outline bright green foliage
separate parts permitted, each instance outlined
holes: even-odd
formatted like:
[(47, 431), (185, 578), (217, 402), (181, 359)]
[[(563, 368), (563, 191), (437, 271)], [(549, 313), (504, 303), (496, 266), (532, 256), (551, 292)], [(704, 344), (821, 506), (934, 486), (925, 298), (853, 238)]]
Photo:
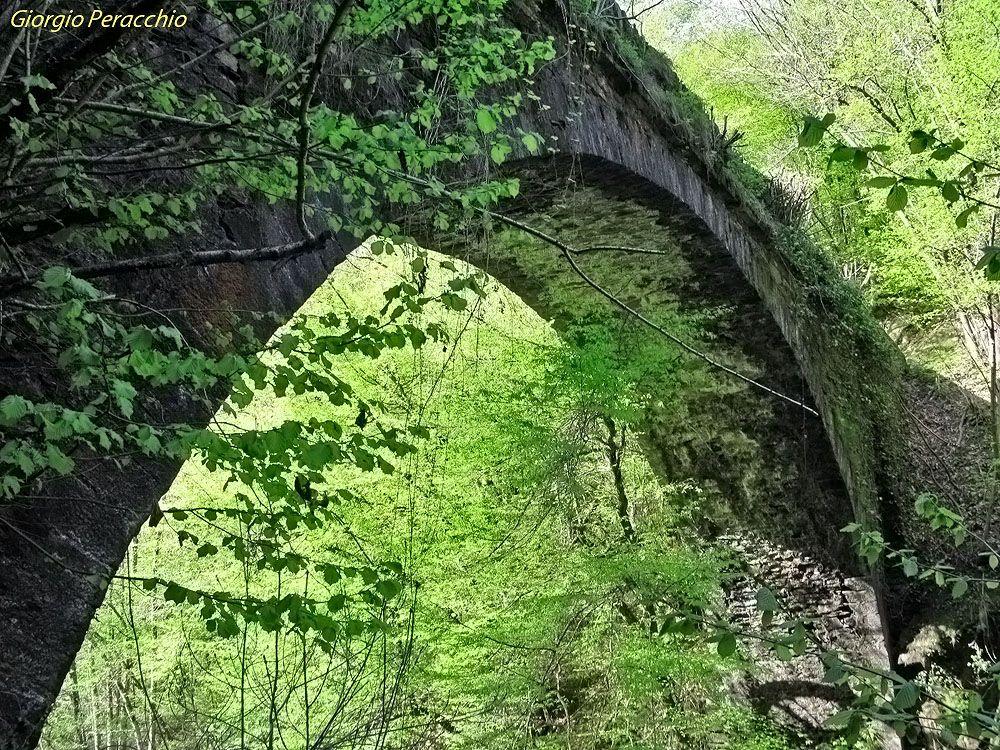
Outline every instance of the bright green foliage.
[[(784, 749), (780, 735), (726, 697), (726, 677), (740, 665), (731, 640), (709, 645), (695, 637), (698, 625), (668, 616), (672, 610), (703, 611), (716, 600), (727, 563), (719, 553), (690, 544), (684, 520), (685, 489), (659, 483), (631, 429), (641, 422), (643, 385), (655, 365), (660, 396), (673, 377), (652, 347), (645, 352), (608, 317), (590, 316), (560, 337), (506, 289), (443, 257), (413, 249), (386, 255), (381, 244), (356, 256), (269, 343), (259, 364), (274, 373), (297, 351), (286, 342), (307, 327), (322, 342), (332, 321), (363, 319), (396, 299), (400, 278), (425, 271), (426, 293), (439, 299), (459, 280), (474, 278), (487, 295), (468, 297), (468, 306), (425, 306), (396, 316), (397, 324), (436, 333), (418, 348), (406, 339), (372, 359), (361, 348), (343, 352), (335, 362), (308, 361), (302, 369), (336, 379), (345, 401), (331, 400), (322, 389), (253, 390), (241, 409), (237, 390), (211, 435), (244, 435), (258, 474), (212, 472), (218, 449), (187, 465), (163, 502), (164, 524), (139, 536), (126, 572), (147, 581), (167, 574), (174, 580), (161, 595), (196, 606), (164, 609), (159, 593), (116, 581), (48, 731), (47, 746), (57, 747), (83, 716), (105, 717), (100, 697), (107, 684), (123, 683), (138, 707), (134, 654), (138, 647), (156, 718), (138, 708), (140, 719), (166, 729), (180, 746), (207, 747), (279, 743), (303, 748), (327, 731), (333, 738), (363, 729), (400, 747), (432, 738), (441, 747), (707, 747), (722, 735), (738, 748)], [(347, 455), (309, 471), (290, 493), (267, 442), (289, 425), (353, 424), (351, 442), (397, 433), (415, 448), (388, 458), (380, 472)], [(622, 435), (620, 464), (634, 537), (624, 528), (607, 449), (607, 418)], [(237, 604), (200, 593), (218, 588), (243, 593)], [(133, 618), (138, 642), (129, 642)]]
[[(451, 0), (398, 11), (389, 3), (366, 3), (348, 15), (339, 36), (346, 44), (383, 39), (433, 18), (437, 44), (378, 59), (380, 69), (366, 70), (366, 87), (377, 92), (384, 77), (392, 86), (413, 86), (411, 110), (383, 112), (369, 122), (332, 109), (318, 98), (306, 114), (312, 146), (303, 164), (293, 158), (300, 123), (286, 114), (299, 103), (302, 41), (294, 30), (331, 22), (332, 6), (313, 2), (279, 14), (267, 1), (206, 6), (235, 38), (229, 52), (263, 76), (255, 85), (271, 92), (238, 104), (172, 82), (186, 65), (161, 70), (162, 61), (142, 59), (134, 49), (111, 50), (98, 68), (81, 70), (75, 83), (88, 93), (79, 102), (39, 95), (57, 87), (39, 74), (22, 76), (23, 91), (0, 108), (0, 125), (11, 129), (0, 231), (9, 238), (12, 230), (66, 244), (70, 251), (112, 250), (200, 233), (199, 215), (216, 195), (241, 195), (273, 202), (293, 199), (300, 170), (310, 196), (337, 195), (340, 209), (328, 209), (329, 201), (308, 200), (301, 211), (316, 224), (363, 237), (376, 230), (398, 235), (399, 227), (385, 223), (385, 208), (394, 204), (439, 203), (436, 222), (442, 229), (517, 191), (516, 181), (475, 181), (446, 192), (439, 175), (445, 167), (487, 155), (500, 162), (513, 150), (514, 135), (494, 131), (515, 114), (524, 92), (494, 96), (485, 89), (518, 80), (526, 84), (537, 65), (554, 55), (549, 41), (530, 41), (498, 22), (502, 1), (483, 4)], [(67, 377), (71, 394), (65, 403), (38, 402), (15, 394), (0, 412), (6, 439), (0, 448), (0, 466), (4, 467), (0, 499), (10, 500), (29, 482), (71, 473), (77, 450), (185, 457), (192, 449), (220, 452), (211, 460), (249, 481), (250, 465), (239, 471), (239, 461), (259, 461), (265, 455), (245, 449), (261, 436), (230, 443), (181, 425), (143, 424), (138, 415), (168, 388), (182, 386), (209, 405), (208, 390), (235, 381), (234, 404), (245, 405), (251, 391), (235, 375), (245, 372), (256, 388), (319, 390), (335, 404), (350, 399), (334, 378), (301, 369), (304, 362), (327, 363), (344, 351), (360, 350), (371, 356), (407, 341), (418, 347), (436, 332), (392, 325), (398, 311), (386, 309), (389, 319), (323, 321), (331, 332), (317, 339), (310, 328), (295, 329), (278, 347), (287, 355), (300, 344), (307, 350), (273, 370), (255, 362), (252, 328), (239, 328), (240, 341), (220, 340), (219, 351), (234, 351), (216, 360), (188, 346), (170, 318), (131, 300), (117, 299), (41, 258), (31, 300), (13, 300), (3, 343), (9, 350), (40, 348), (41, 363)], [(345, 447), (315, 442), (320, 433), (337, 441), (339, 425), (322, 424), (303, 431), (292, 424), (260, 442), (271, 453), (302, 448), (305, 468), (314, 470), (341, 457)], [(397, 455), (406, 449), (396, 435), (378, 436), (345, 448), (354, 460), (368, 465), (381, 447)], [(149, 180), (135, 180), (136, 191), (108, 177), (168, 168), (183, 176), (149, 193)], [(416, 309), (427, 303), (413, 283), (399, 287), (400, 308)], [(460, 282), (438, 300), (446, 306), (465, 305)], [(438, 87), (429, 90), (423, 77), (403, 73), (406, 62), (436, 79)], [(274, 38), (262, 31), (263, 19), (279, 24), (283, 33)], [(117, 88), (98, 96), (109, 69)], [(100, 152), (123, 138), (132, 145), (122, 151)], [(58, 219), (47, 229), (47, 217), (84, 216), (79, 222)], [(13, 273), (0, 279), (0, 286), (21, 282)], [(525, 145), (537, 145), (537, 136), (521, 132)], [(276, 490), (271, 475), (264, 489)], [(362, 69), (376, 61), (361, 58)]]
[(769, 99), (766, 92), (731, 74), (720, 80), (723, 68), (728, 64), (736, 48), (746, 51), (757, 47), (763, 43), (748, 31), (731, 33), (716, 43), (724, 46), (708, 45), (686, 47), (678, 50), (672, 60), (686, 85), (690, 87), (712, 107), (716, 118), (723, 118), (747, 133), (739, 142), (740, 153), (754, 165), (770, 165), (782, 158), (788, 134), (797, 124), (787, 110)]
[[(387, 293), (384, 309), (361, 316), (331, 313), (297, 320), (260, 352), (250, 330), (241, 355), (237, 347), (217, 360), (190, 348), (174, 327), (130, 325), (106, 309), (123, 301), (104, 296), (63, 269), (50, 269), (39, 288), (51, 302), (26, 308), (25, 334), (47, 344), (52, 365), (66, 373), (72, 386), (73, 407), (34, 402), (13, 394), (0, 401), (0, 417), (15, 436), (4, 444), (0, 457), (5, 465), (4, 495), (15, 498), (24, 484), (46, 476), (72, 473), (77, 451), (122, 453), (114, 460), (127, 462), (131, 452), (182, 459), (195, 455), (228, 486), (238, 482), (234, 505), (206, 510), (206, 521), (226, 520), (229, 531), (205, 545), (197, 534), (178, 529), (178, 541), (198, 545), (199, 558), (227, 550), (241, 563), (250, 560), (261, 570), (297, 572), (307, 567), (305, 558), (291, 547), (296, 527), (316, 530), (337, 516), (331, 506), (355, 498), (348, 490), (325, 487), (323, 469), (346, 462), (364, 471), (394, 472), (394, 463), (416, 450), (412, 442), (427, 435), (421, 426), (383, 426), (378, 417), (382, 404), (358, 398), (351, 386), (336, 375), (339, 359), (347, 354), (376, 359), (386, 350), (441, 341), (444, 333), (433, 321), (420, 328), (402, 318), (431, 308), (460, 309), (469, 304), (463, 295), (483, 292), (475, 277), (454, 274), (437, 294), (421, 294), (412, 275)], [(287, 419), (263, 429), (199, 429), (183, 424), (151, 424), (131, 420), (142, 391), (144, 404), (155, 397), (159, 387), (183, 385), (197, 391), (231, 383), (231, 398), (220, 414), (233, 416), (266, 390), (277, 397), (310, 392), (332, 406), (355, 410), (354, 427), (347, 418)], [(168, 601), (203, 605), (208, 627), (226, 637), (238, 633), (240, 621), (282, 623), (316, 634), (322, 648), (331, 649), (341, 627), (382, 626), (376, 613), (365, 623), (337, 620), (335, 602), (299, 596), (262, 600), (235, 589), (208, 589), (183, 585), (165, 576), (146, 576), (142, 582), (147, 590), (160, 588)], [(314, 569), (331, 584), (343, 578), (361, 580), (347, 595), (378, 610), (399, 590), (398, 567), (346, 566), (327, 559)], [(203, 512), (182, 509), (166, 511), (176, 522)], [(117, 431), (98, 425), (109, 411), (117, 416)], [(419, 269), (415, 258), (408, 271)]]
[[(8, 237), (13, 226), (35, 238), (49, 236), (73, 250), (113, 249), (200, 232), (198, 215), (216, 195), (245, 194), (272, 202), (294, 199), (297, 174), (302, 170), (309, 195), (337, 195), (340, 208), (331, 211), (327, 202), (308, 200), (301, 210), (316, 223), (362, 237), (376, 230), (399, 234), (399, 227), (384, 223), (385, 208), (393, 204), (439, 203), (435, 223), (442, 229), (517, 191), (516, 180), (476, 181), (446, 190), (439, 176), (443, 168), (483, 156), (501, 162), (512, 150), (515, 137), (497, 129), (516, 113), (526, 87), (511, 95), (489, 94), (486, 89), (517, 80), (526, 85), (537, 66), (554, 55), (549, 41), (530, 41), (498, 22), (502, 4), (447, 0), (398, 12), (390, 3), (366, 3), (348, 14), (339, 36), (346, 44), (383, 39), (433, 19), (437, 44), (377, 60), (382, 67), (363, 77), (373, 92), (386, 80), (414, 86), (411, 111), (383, 112), (371, 122), (334, 110), (317, 98), (307, 113), (312, 148), (304, 164), (292, 157), (299, 124), (286, 113), (299, 102), (302, 42), (294, 30), (331, 22), (333, 7), (324, 3), (307, 4), (279, 14), (267, 1), (206, 6), (235, 38), (229, 51), (262, 75), (261, 88), (271, 92), (238, 105), (172, 82), (185, 66), (163, 70), (131, 48), (109, 51), (99, 69), (82, 69), (75, 83), (84, 88), (97, 83), (79, 103), (38, 94), (57, 89), (45, 76), (25, 74), (22, 93), (0, 107), (0, 124), (12, 129), (0, 229)], [(387, 348), (436, 340), (439, 331), (394, 323), (403, 310), (417, 311), (430, 302), (458, 309), (476, 284), (458, 279), (434, 301), (423, 295), (416, 280), (400, 285), (381, 314), (361, 319), (326, 317), (321, 336), (310, 326), (298, 326), (275, 345), (287, 359), (271, 368), (256, 359), (253, 328), (230, 321), (237, 330), (216, 342), (225, 355), (214, 359), (186, 343), (171, 318), (136, 301), (107, 295), (60, 264), (45, 265), (44, 257), (22, 299), (11, 299), (2, 344), (11, 351), (38, 349), (37, 367), (51, 368), (68, 382), (69, 396), (57, 403), (14, 394), (3, 400), (0, 501), (15, 498), (28, 484), (71, 473), (80, 450), (126, 462), (131, 452), (182, 459), (196, 450), (212, 465), (269, 494), (289, 494), (280, 471), (296, 466), (308, 473), (345, 458), (367, 468), (387, 462), (381, 451), (399, 457), (410, 449), (403, 435), (344, 436), (340, 423), (288, 424), (267, 434), (225, 437), (185, 426), (146, 423), (141, 415), (171, 388), (183, 388), (207, 407), (216, 388), (233, 385), (232, 404), (246, 406), (254, 389), (324, 393), (333, 405), (352, 401), (350, 392), (334, 377), (305, 365), (326, 365), (345, 352), (359, 351), (372, 358)], [(170, 167), (183, 177), (156, 191), (130, 189), (107, 177), (131, 173), (140, 156), (146, 170)], [(57, 220), (57, 230), (38, 229), (49, 215), (88, 216), (78, 224)], [(424, 79), (403, 72), (407, 64), (433, 76), (439, 86), (429, 90)], [(115, 90), (97, 96), (107, 68), (114, 71)], [(264, 19), (277, 23), (284, 33), (274, 38), (260, 30)], [(134, 144), (122, 152), (99, 153), (119, 138)], [(537, 136), (519, 132), (526, 147), (537, 148)], [(22, 281), (11, 273), (0, 286)]]
[[(792, 191), (812, 193), (812, 236), (839, 258), (882, 315), (910, 322), (938, 321), (976, 304), (979, 296), (965, 248), (984, 244), (977, 232), (987, 230), (978, 201), (995, 202), (993, 181), (981, 178), (1000, 141), (1000, 124), (989, 84), (1000, 66), (993, 30), (997, 21), (997, 5), (979, 0), (961, 0), (942, 8), (900, 0), (880, 0), (862, 5), (796, 0), (769, 17), (764, 3), (746, 3), (755, 25), (739, 12), (718, 20), (706, 12), (694, 19), (693, 31), (683, 38), (662, 31), (672, 4), (643, 18), (651, 36), (672, 49), (683, 79), (715, 112), (746, 133), (741, 152), (757, 169), (791, 184)], [(829, 130), (833, 144), (819, 153), (800, 152), (791, 146), (797, 128), (799, 145), (817, 146), (826, 128), (809, 128), (809, 118), (836, 114)]]
[[(58, 98), (30, 109), (30, 119), (12, 119), (17, 167), (6, 176), (16, 198), (0, 216), (0, 224), (31, 221), (49, 211), (87, 212), (101, 219), (97, 228), (66, 226), (57, 237), (80, 248), (95, 243), (108, 250), (201, 231), (199, 212), (210, 199), (223, 192), (244, 192), (272, 203), (294, 199), (298, 169), (294, 147), (300, 124), (288, 113), (298, 107), (305, 30), (329, 25), (334, 8), (323, 2), (280, 11), (270, 3), (253, 1), (235, 4), (210, 2), (205, 6), (236, 39), (228, 51), (261, 76), (260, 95), (236, 106), (213, 91), (191, 91), (189, 85), (175, 85), (168, 71), (125, 50), (109, 53), (108, 64), (120, 72), (118, 88), (106, 98), (85, 99), (72, 117), (65, 117), (71, 102)], [(508, 95), (489, 94), (486, 90), (515, 80), (527, 83), (539, 64), (555, 54), (548, 40), (529, 41), (498, 21), (503, 2), (473, 3), (463, 0), (442, 1), (411, 6), (401, 14), (390, 2), (358, 3), (338, 36), (347, 44), (375, 44), (433, 19), (435, 46), (416, 45), (395, 56), (358, 54), (349, 73), (334, 72), (331, 79), (362, 98), (396, 87), (410, 92), (409, 110), (380, 112), (371, 122), (332, 108), (317, 97), (307, 115), (312, 149), (304, 166), (307, 190), (318, 195), (336, 193), (343, 201), (336, 211), (311, 201), (306, 208), (314, 223), (364, 236), (373, 231), (399, 234), (381, 210), (388, 204), (410, 204), (441, 195), (440, 168), (492, 153), (509, 153), (516, 138), (497, 127), (515, 114), (527, 89)], [(179, 149), (134, 137), (145, 128), (160, 128), (168, 134), (179, 127), (184, 129), (185, 181), (151, 192), (123, 190), (103, 176), (132, 173), (137, 154), (147, 156), (146, 169), (166, 165)], [(481, 181), (460, 190), (462, 207), (482, 207), (517, 190), (512, 183)], [(123, 155), (104, 156), (99, 162), (88, 154), (117, 137), (139, 141)], [(44, 202), (33, 192), (23, 191), (30, 205), (17, 204), (19, 179), (33, 186), (41, 175), (46, 186)], [(45, 81), (36, 76), (24, 79), (25, 96)], [(17, 112), (22, 100), (16, 97), (0, 110)], [(432, 188), (419, 188), (412, 177), (430, 178)], [(265, 20), (281, 29), (277, 35), (260, 29)]]

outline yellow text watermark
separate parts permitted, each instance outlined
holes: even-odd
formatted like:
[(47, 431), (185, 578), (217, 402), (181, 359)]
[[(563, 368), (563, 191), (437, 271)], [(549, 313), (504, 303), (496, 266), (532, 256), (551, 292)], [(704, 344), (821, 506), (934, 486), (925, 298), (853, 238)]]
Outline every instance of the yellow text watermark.
[(26, 28), (43, 29), (54, 33), (70, 29), (92, 28), (175, 29), (184, 27), (188, 21), (186, 15), (164, 10), (151, 14), (121, 14), (107, 13), (97, 8), (85, 13), (70, 13), (48, 14), (24, 9), (15, 11), (11, 17), (11, 25), (15, 28)]

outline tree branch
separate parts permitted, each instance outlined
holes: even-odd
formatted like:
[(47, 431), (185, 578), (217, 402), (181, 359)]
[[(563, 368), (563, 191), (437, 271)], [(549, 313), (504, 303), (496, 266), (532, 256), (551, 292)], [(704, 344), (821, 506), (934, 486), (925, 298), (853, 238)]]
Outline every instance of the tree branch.
[[(74, 276), (84, 279), (111, 276), (140, 271), (231, 263), (246, 263), (288, 259), (320, 249), (332, 238), (332, 232), (326, 231), (309, 239), (277, 246), (243, 249), (214, 250), (198, 252), (179, 251), (157, 255), (79, 267), (69, 269)], [(42, 273), (36, 273), (25, 278), (12, 274), (0, 276), (0, 294), (6, 294), (26, 288), (41, 279)]]
[(28, 276), (25, 269), (18, 256), (7, 242), (2, 233), (0, 233), (0, 243), (4, 248), (12, 263), (17, 269), (22, 279), (27, 280)]
[(603, 420), (607, 430), (607, 437), (604, 442), (607, 450), (607, 457), (613, 480), (618, 500), (617, 512), (625, 540), (631, 543), (636, 541), (636, 533), (630, 517), (630, 504), (626, 489), (622, 468), (622, 460), (626, 445), (625, 429), (622, 425), (620, 444), (616, 440), (617, 432), (614, 420), (609, 415), (604, 415)]
[[(51, 55), (41, 62), (35, 72), (46, 76), (54, 88), (34, 91), (34, 107), (43, 107), (57, 96), (77, 72), (114, 48), (127, 31), (125, 27), (111, 26), (94, 35), (87, 35), (82, 38), (67, 34), (67, 41), (58, 45)], [(13, 131), (12, 126), (14, 119), (23, 120), (30, 116), (33, 108), (25, 96), (22, 101), (0, 117), (0, 142), (6, 141)], [(123, 3), (115, 9), (124, 14), (142, 14), (170, 7), (170, 2), (165, 4), (160, 0), (136, 0), (130, 3)], [(136, 33), (142, 33), (149, 30), (141, 29)]]
[(521, 230), (555, 247), (561, 251), (575, 273), (587, 284), (613, 304), (670, 340), (682, 349), (714, 368), (718, 369), (744, 382), (794, 405), (815, 416), (820, 416), (817, 411), (803, 402), (771, 388), (711, 358), (657, 324), (604, 288), (583, 271), (577, 263), (574, 257), (576, 253), (573, 248), (535, 228), (509, 217), (490, 211), (486, 211), (490, 217), (500, 222)]
[(311, 239), (313, 235), (305, 220), (305, 174), (310, 134), (309, 111), (314, 93), (327, 55), (336, 35), (344, 23), (356, 0), (342, 0), (320, 43), (315, 62), (311, 69), (302, 94), (298, 115), (299, 122), (296, 197), (296, 215), (299, 228), (304, 237)]
[[(555, 247), (561, 251), (575, 273), (585, 282), (614, 305), (670, 340), (683, 350), (701, 360), (713, 368), (720, 370), (748, 384), (802, 409), (813, 416), (820, 416), (819, 412), (803, 402), (769, 387), (713, 359), (660, 326), (604, 288), (583, 271), (577, 263), (574, 257), (582, 252), (531, 226), (505, 215), (485, 209), (484, 214), (499, 222), (520, 230)], [(430, 182), (396, 170), (384, 170), (397, 178), (425, 188), (433, 188)], [(451, 191), (445, 190), (444, 195), (453, 200), (458, 200)], [(601, 248), (623, 250), (609, 246), (595, 246), (584, 250)], [(656, 254), (654, 250), (646, 253)]]

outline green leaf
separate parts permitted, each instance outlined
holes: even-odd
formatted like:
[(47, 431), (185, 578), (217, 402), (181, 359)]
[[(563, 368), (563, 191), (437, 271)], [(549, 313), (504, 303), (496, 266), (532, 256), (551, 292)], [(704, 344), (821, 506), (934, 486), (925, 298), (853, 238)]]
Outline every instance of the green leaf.
[(828, 128), (834, 121), (834, 115), (828, 114), (821, 120), (814, 117), (808, 116), (804, 118), (804, 126), (798, 137), (798, 142), (801, 147), (815, 147), (821, 142)]
[(12, 424), (27, 414), (29, 410), (29, 402), (21, 396), (12, 394), (5, 397), (0, 403), (0, 414), (7, 424)]
[(973, 213), (977, 212), (980, 206), (976, 205), (973, 205), (962, 211), (956, 218), (956, 225), (960, 228), (967, 228), (969, 220)]
[(738, 642), (734, 634), (728, 632), (723, 634), (717, 645), (717, 653), (724, 658), (727, 658), (733, 655), (738, 649)]
[(136, 389), (129, 382), (119, 379), (115, 379), (112, 385), (114, 398), (122, 414), (126, 417), (131, 417), (134, 411), (133, 402), (137, 395)]
[(497, 128), (497, 123), (492, 113), (486, 109), (481, 109), (477, 111), (476, 118), (476, 122), (479, 129), (482, 133), (488, 134), (494, 132)]
[(237, 622), (228, 616), (217, 621), (216, 633), (221, 637), (228, 638), (238, 635), (240, 631)]
[(1000, 248), (993, 246), (987, 246), (983, 248), (983, 254), (975, 267), (977, 269), (981, 269), (986, 267), (991, 259), (1000, 253)]
[(388, 561), (383, 563), (384, 567), (398, 577), (401, 577), (403, 573), (403, 568), (402, 564), (396, 561)]
[(533, 153), (538, 150), (538, 141), (536, 137), (532, 134), (528, 133), (522, 137), (522, 141), (525, 147), (528, 151)]
[(402, 590), (402, 585), (397, 581), (393, 579), (382, 579), (375, 584), (375, 589), (384, 599), (389, 600), (397, 596)]
[(824, 677), (824, 681), (834, 684), (841, 682), (848, 674), (841, 663), (836, 663), (829, 666), (825, 672)]
[(954, 581), (951, 593), (953, 599), (960, 599), (968, 590), (969, 586), (967, 581), (963, 578), (959, 578)]
[(848, 162), (854, 159), (858, 150), (854, 148), (845, 146), (840, 146), (833, 150), (830, 156), (830, 162)]
[(869, 179), (866, 184), (870, 187), (881, 189), (894, 187), (897, 183), (897, 179), (892, 177), (884, 176)]
[(925, 132), (920, 130), (916, 130), (911, 133), (911, 139), (909, 144), (910, 152), (913, 154), (919, 154), (926, 150), (929, 144), (930, 136)]
[(179, 585), (172, 582), (166, 586), (163, 595), (165, 600), (176, 603), (183, 603), (187, 597), (187, 590)]
[(1000, 248), (989, 246), (984, 249), (982, 256), (976, 265), (976, 269), (982, 269), (986, 278), (992, 281), (1000, 280)]
[(893, 697), (893, 704), (897, 709), (905, 710), (913, 707), (917, 702), (919, 695), (919, 690), (916, 684), (910, 680), (897, 688)]
[(323, 469), (328, 463), (332, 461), (334, 454), (333, 447), (327, 443), (316, 443), (308, 446), (302, 453), (301, 459), (303, 464), (310, 469), (317, 470)]
[(57, 87), (51, 81), (42, 75), (34, 74), (32, 75), (22, 76), (21, 81), (26, 88), (33, 88), (33, 87), (51, 90), (55, 89)]
[(855, 713), (853, 710), (848, 709), (839, 712), (827, 719), (824, 723), (827, 727), (834, 728), (843, 728), (848, 726), (853, 718)]
[(823, 136), (826, 132), (826, 128), (822, 127), (815, 118), (807, 117), (801, 133), (799, 133), (799, 145), (803, 148), (811, 148), (818, 145), (823, 142)]
[(908, 203), (908, 193), (906, 189), (903, 185), (897, 183), (889, 192), (886, 199), (886, 206), (891, 211), (902, 211)]
[(773, 592), (767, 588), (761, 588), (756, 595), (756, 605), (759, 610), (763, 612), (773, 612), (777, 610), (779, 605)]
[(129, 330), (126, 335), (125, 340), (133, 350), (142, 350), (152, 348), (153, 342), (153, 336), (152, 331), (143, 326), (138, 326)]
[(64, 285), (69, 279), (70, 275), (67, 268), (60, 266), (53, 266), (46, 269), (42, 275), (42, 283), (45, 288), (53, 288)]
[(53, 470), (62, 475), (68, 475), (73, 469), (76, 463), (54, 444), (50, 443), (46, 447), (46, 458), (49, 465)]

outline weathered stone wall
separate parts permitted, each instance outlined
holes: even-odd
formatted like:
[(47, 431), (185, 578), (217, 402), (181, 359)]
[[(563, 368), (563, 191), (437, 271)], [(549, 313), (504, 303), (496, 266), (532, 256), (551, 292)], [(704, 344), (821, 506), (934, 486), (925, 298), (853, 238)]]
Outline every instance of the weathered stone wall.
[[(752, 632), (761, 626), (755, 593), (764, 585), (778, 593), (790, 616), (811, 619), (822, 642), (869, 664), (885, 668), (888, 660), (877, 596), (842, 528), (855, 513), (822, 420), (692, 357), (682, 357), (684, 370), (700, 385), (658, 397), (655, 387), (670, 392), (677, 384), (654, 382), (651, 399), (667, 405), (649, 410), (639, 428), (648, 459), (663, 483), (686, 484), (699, 488), (694, 527), (706, 542), (729, 548), (742, 573), (726, 584), (726, 605), (738, 623)], [(683, 202), (670, 192), (617, 165), (588, 156), (561, 156), (521, 163), (522, 198), (508, 207), (518, 219), (577, 248), (607, 244), (639, 247), (656, 255), (609, 252), (581, 254), (578, 261), (595, 282), (618, 293), (639, 311), (669, 328), (685, 329), (682, 316), (689, 313), (701, 321), (684, 335), (709, 356), (815, 407), (804, 376), (783, 333), (725, 245)], [(446, 241), (433, 245), (490, 271), (560, 329), (609, 308), (607, 301), (577, 276), (554, 247), (510, 229), (493, 235), (478, 246)], [(754, 666), (734, 689), (752, 705), (790, 729), (823, 739), (822, 722), (851, 703), (850, 691), (823, 683), (825, 666), (812, 656), (785, 663), (767, 649), (747, 642)], [(895, 738), (885, 737), (884, 747), (899, 747)], [(635, 321), (624, 318), (621, 325), (642, 328)]]
[[(895, 489), (897, 391), (901, 359), (895, 347), (856, 297), (840, 280), (840, 275), (799, 232), (781, 227), (760, 204), (747, 195), (707, 149), (692, 141), (697, 128), (676, 92), (681, 88), (669, 67), (638, 70), (616, 53), (615, 44), (645, 45), (630, 29), (618, 28), (598, 36), (600, 54), (569, 54), (540, 80), (540, 96), (553, 108), (542, 118), (527, 119), (524, 127), (540, 127), (564, 152), (595, 156), (621, 166), (675, 195), (693, 211), (730, 253), (781, 329), (805, 375), (853, 503), (856, 520), (874, 529), (881, 526), (881, 506)], [(877, 574), (876, 591), (883, 587)]]

